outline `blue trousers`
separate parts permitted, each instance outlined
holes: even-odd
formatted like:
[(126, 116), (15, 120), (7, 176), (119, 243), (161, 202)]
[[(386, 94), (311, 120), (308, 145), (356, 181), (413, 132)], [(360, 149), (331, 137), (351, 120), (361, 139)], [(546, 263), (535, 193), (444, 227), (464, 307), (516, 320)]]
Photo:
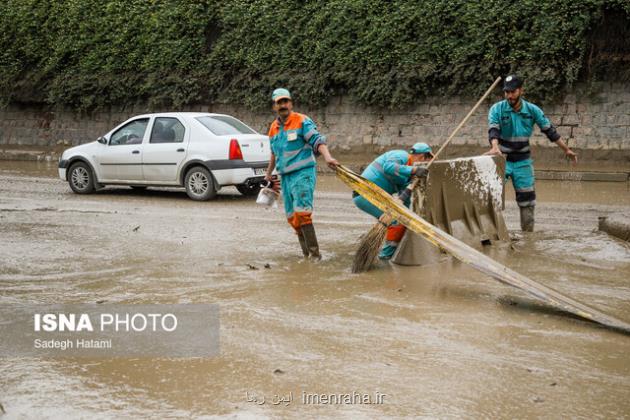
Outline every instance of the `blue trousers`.
[(316, 167), (312, 166), (288, 173), (281, 176), (281, 187), (285, 211), (288, 222), (297, 232), (302, 225), (311, 224), (312, 220), (311, 216), (313, 209), (313, 201), (316, 182)]
[(505, 178), (506, 182), (511, 178), (516, 194), (516, 200), (519, 207), (530, 207), (535, 206), (536, 202), (534, 169), (533, 167), (533, 159), (528, 159), (515, 162), (506, 161), (506, 167)]

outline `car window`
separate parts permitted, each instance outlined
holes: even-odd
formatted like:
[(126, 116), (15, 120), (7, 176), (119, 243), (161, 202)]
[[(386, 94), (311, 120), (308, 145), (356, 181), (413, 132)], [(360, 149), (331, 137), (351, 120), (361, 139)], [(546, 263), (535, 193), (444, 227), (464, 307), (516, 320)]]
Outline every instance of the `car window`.
[(185, 128), (181, 122), (177, 118), (169, 117), (156, 117), (151, 133), (150, 143), (181, 143), (184, 139)]
[(109, 145), (118, 145), (141, 144), (149, 121), (148, 117), (147, 119), (139, 119), (131, 122), (122, 127), (112, 134)]
[(224, 135), (247, 134), (256, 134), (256, 132), (237, 119), (229, 116), (203, 116), (195, 118), (215, 135)]

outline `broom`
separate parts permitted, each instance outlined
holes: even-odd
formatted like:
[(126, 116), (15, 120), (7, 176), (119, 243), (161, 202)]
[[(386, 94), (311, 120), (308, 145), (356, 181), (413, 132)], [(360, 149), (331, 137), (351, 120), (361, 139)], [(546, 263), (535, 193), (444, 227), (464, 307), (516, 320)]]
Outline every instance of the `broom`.
[(391, 216), (386, 213), (383, 213), (378, 220), (371, 228), (361, 239), (357, 250), (354, 257), (352, 268), (352, 273), (358, 273), (367, 271), (375, 264), (379, 250), (382, 248), (388, 227), (392, 220)]
[[(354, 258), (352, 268), (352, 273), (358, 273), (368, 271), (375, 264), (379, 250), (382, 248), (386, 236), (387, 228), (393, 220), (393, 216), (387, 213), (383, 213), (376, 224), (374, 224), (368, 233), (362, 237)], [(490, 87), (472, 108), (447, 139), (440, 148), (433, 156), (426, 167), (427, 171), (437, 157), (450, 142), (479, 106), (499, 83), (502, 77), (498, 77)], [(412, 192), (416, 187), (420, 180), (417, 176), (414, 181), (408, 185), (404, 191), (399, 196), (404, 197), (410, 196)]]
[(385, 212), (412, 231), (420, 235), (431, 244), (447, 252), (460, 261), (489, 276), (504, 284), (512, 286), (522, 290), (553, 307), (572, 314), (584, 319), (596, 322), (614, 329), (630, 334), (630, 324), (606, 314), (594, 308), (579, 302), (551, 288), (524, 276), (495, 261), (481, 252), (464, 243), (433, 225), (403, 205), (388, 193), (372, 182), (351, 171), (340, 164), (337, 168), (337, 176), (352, 189), (361, 195), (373, 205)]

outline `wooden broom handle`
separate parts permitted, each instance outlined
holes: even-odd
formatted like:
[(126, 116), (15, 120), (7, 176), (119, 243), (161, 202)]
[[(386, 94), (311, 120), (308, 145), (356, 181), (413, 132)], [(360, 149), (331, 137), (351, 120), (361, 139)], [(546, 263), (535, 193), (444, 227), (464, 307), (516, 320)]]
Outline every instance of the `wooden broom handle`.
[(475, 111), (500, 82), (502, 78), (499, 76), (490, 87), (478, 101), (473, 107), (459, 124), (440, 148), (434, 155), (427, 166), (427, 170), (433, 162), (442, 151), (450, 142), (452, 139)]
[[(494, 82), (490, 87), (472, 108), (447, 139), (437, 152), (433, 156), (433, 157), (429, 162), (426, 168), (427, 170), (445, 147), (449, 144), (452, 139), (458, 132), (480, 105), (501, 81), (501, 77), (497, 77), (497, 78)], [(413, 190), (419, 181), (418, 177), (409, 187)]]

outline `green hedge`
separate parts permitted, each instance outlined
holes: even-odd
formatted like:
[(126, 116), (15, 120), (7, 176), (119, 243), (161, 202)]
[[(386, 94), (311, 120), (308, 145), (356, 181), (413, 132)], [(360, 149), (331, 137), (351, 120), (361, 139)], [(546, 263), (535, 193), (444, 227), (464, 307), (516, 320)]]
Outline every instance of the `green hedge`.
[(516, 71), (525, 76), (530, 95), (549, 98), (589, 75), (585, 70), (591, 36), (605, 9), (630, 14), (630, 2), (622, 0), (483, 0), (419, 0), (415, 1), (355, 0), (227, 0), (223, 1), (93, 0), (4, 0), (0, 5), (0, 97), (2, 103), (21, 102), (60, 104), (83, 110), (138, 103), (175, 108), (199, 101), (241, 103), (254, 108), (267, 106), (271, 89), (281, 85), (292, 89), (302, 104), (325, 104), (331, 96), (345, 94), (363, 104), (396, 107), (411, 105), (427, 95), (478, 94), (498, 75)]

